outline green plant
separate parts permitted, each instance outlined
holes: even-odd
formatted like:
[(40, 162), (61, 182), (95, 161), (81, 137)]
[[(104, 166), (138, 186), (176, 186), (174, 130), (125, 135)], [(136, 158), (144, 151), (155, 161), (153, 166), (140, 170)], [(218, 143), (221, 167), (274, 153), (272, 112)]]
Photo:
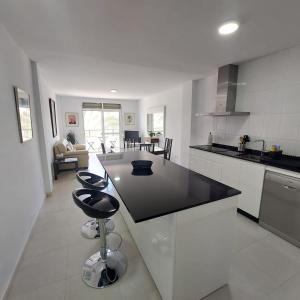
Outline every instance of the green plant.
[(148, 133), (151, 138), (155, 136), (155, 132), (150, 130), (149, 129)]
[(67, 141), (74, 145), (75, 143), (76, 145), (76, 140), (74, 132), (70, 131), (69, 131), (66, 136)]

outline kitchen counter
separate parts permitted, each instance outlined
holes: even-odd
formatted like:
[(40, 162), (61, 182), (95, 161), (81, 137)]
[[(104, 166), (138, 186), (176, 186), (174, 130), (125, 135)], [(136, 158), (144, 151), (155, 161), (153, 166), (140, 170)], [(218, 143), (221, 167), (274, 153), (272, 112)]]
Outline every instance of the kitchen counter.
[[(221, 287), (228, 283), (229, 275), (233, 252), (236, 213), (239, 191), (230, 187), (145, 151), (130, 152), (98, 155), (98, 163), (100, 162), (111, 180), (115, 189), (111, 193), (120, 201), (120, 211), (151, 275), (161, 295), (164, 300), (201, 299)], [(153, 160), (152, 175), (144, 176), (138, 176), (132, 175), (132, 166), (130, 162), (134, 160)], [(129, 260), (129, 264), (134, 263)]]
[(284, 155), (280, 159), (276, 159), (268, 157), (267, 155), (261, 156), (259, 151), (254, 150), (246, 149), (245, 153), (241, 153), (237, 151), (237, 147), (230, 146), (226, 145), (216, 144), (211, 145), (213, 146), (207, 145), (200, 145), (190, 146), (190, 148), (204, 151), (222, 155), (239, 159), (252, 162), (274, 167), (282, 169), (300, 173), (300, 157), (296, 157)]
[[(162, 158), (151, 154), (145, 151), (128, 152), (102, 155), (97, 156), (123, 201), (132, 218), (136, 223), (205, 204), (220, 200), (240, 194), (240, 192), (235, 189), (192, 171)], [(152, 170), (154, 174), (147, 176), (138, 176), (132, 175), (132, 167), (131, 162), (134, 160), (149, 160), (153, 161)]]

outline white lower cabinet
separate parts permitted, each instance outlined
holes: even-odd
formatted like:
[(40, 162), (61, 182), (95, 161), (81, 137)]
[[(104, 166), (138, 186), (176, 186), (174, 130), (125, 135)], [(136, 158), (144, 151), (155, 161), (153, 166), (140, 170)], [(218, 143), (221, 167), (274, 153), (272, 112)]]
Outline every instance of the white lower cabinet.
[(265, 166), (255, 163), (249, 162), (234, 158), (190, 148), (190, 169), (196, 172), (230, 186), (239, 190), (242, 192), (239, 198), (238, 208), (257, 218), (259, 217), (259, 213), (265, 170)]

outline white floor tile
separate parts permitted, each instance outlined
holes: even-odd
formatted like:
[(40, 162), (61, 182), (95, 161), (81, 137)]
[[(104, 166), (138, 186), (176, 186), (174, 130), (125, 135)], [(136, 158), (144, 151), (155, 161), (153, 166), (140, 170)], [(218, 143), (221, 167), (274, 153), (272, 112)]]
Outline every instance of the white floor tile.
[(236, 231), (235, 248), (236, 251), (239, 251), (247, 247), (253, 243), (257, 241), (267, 237), (270, 233), (268, 231), (261, 227), (256, 223), (252, 221), (237, 213)]
[(298, 273), (289, 280), (279, 287), (269, 296), (268, 300), (299, 300), (300, 298), (300, 273)]
[(273, 234), (274, 233), (270, 233), (266, 239), (265, 238), (265, 242), (275, 249), (279, 251), (285, 255), (293, 260), (296, 260), (299, 264), (300, 262), (300, 249), (295, 246), (292, 244)]
[(268, 295), (276, 288), (276, 284), (265, 274), (258, 269), (243, 253), (238, 253), (235, 257), (230, 273), (229, 284), (231, 293), (234, 295), (243, 293), (248, 296), (251, 296), (255, 299), (259, 299), (264, 297)]
[(15, 295), (23, 293), (28, 293), (32, 291), (66, 279), (67, 248), (62, 248), (62, 249), (51, 251), (33, 258), (28, 258), (22, 260), (18, 269), (12, 282), (10, 291), (11, 295)]
[(287, 280), (300, 271), (300, 267), (299, 263), (292, 259), (287, 254), (280, 251), (265, 241), (263, 240), (256, 243), (252, 244), (248, 247), (242, 251), (245, 258), (249, 259), (256, 268), (268, 276), (276, 286), (278, 286)]
[(118, 299), (123, 300), (122, 295), (119, 288), (119, 284), (103, 289), (95, 289), (88, 286), (82, 281), (81, 275), (77, 275), (68, 280), (67, 283), (66, 300), (120, 300)]

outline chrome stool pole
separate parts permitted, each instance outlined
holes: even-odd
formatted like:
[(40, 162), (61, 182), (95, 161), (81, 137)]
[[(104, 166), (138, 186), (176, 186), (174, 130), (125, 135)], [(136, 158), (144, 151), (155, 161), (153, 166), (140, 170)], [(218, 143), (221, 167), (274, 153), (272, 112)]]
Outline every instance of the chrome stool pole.
[(99, 219), (100, 235), (100, 251), (94, 254), (87, 259), (83, 265), (82, 276), (83, 281), (89, 286), (95, 288), (104, 288), (110, 286), (115, 283), (126, 273), (127, 265), (127, 260), (125, 256), (118, 250), (114, 251), (114, 250), (107, 249), (106, 234), (102, 234), (105, 232), (105, 224), (104, 220)]
[(106, 193), (89, 189), (81, 189), (73, 192), (73, 197), (74, 201), (88, 216), (96, 218), (99, 226), (98, 228), (100, 235), (100, 250), (88, 258), (83, 265), (82, 274), (82, 279), (88, 286), (99, 289), (100, 288), (104, 288), (110, 286), (115, 283), (126, 273), (127, 265), (127, 258), (119, 249), (122, 242), (121, 236), (117, 233), (113, 232), (109, 234), (115, 234), (120, 237), (120, 241), (119, 246), (115, 249), (108, 248), (107, 238), (108, 234), (106, 226), (106, 218), (113, 216), (119, 210), (119, 201), (112, 196)]
[[(81, 233), (83, 237), (90, 239), (92, 239), (99, 238), (99, 236), (100, 238), (98, 226), (99, 228), (98, 221), (95, 219), (90, 219), (82, 225), (81, 229)], [(109, 219), (105, 219), (106, 234), (108, 234), (114, 231), (115, 227), (113, 220)]]

